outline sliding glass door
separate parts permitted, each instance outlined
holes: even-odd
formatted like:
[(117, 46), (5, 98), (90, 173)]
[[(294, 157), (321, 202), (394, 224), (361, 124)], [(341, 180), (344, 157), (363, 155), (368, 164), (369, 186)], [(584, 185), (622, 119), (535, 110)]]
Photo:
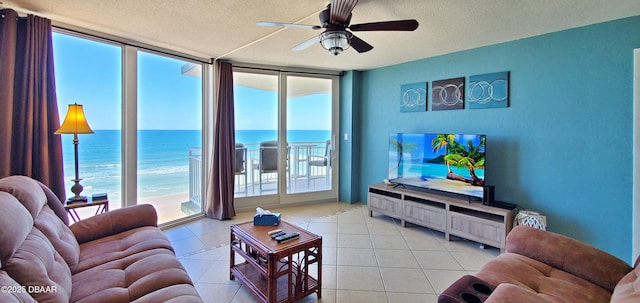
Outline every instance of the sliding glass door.
[[(337, 77), (310, 75), (236, 68), (234, 74), (234, 84), (236, 140), (236, 158), (235, 197), (241, 207), (245, 203), (253, 205), (261, 204), (287, 203), (337, 199), (335, 176), (337, 170), (333, 134), (337, 128), (337, 116), (334, 112), (337, 93)], [(252, 199), (260, 196), (260, 200)]]
[(237, 72), (234, 75), (235, 118), (236, 128), (236, 148), (235, 197), (242, 197), (278, 194), (279, 186), (278, 187), (280, 160), (280, 144), (279, 140), (278, 87), (278, 75)]
[(303, 76), (287, 76), (286, 121), (287, 133), (287, 141), (289, 148), (289, 169), (288, 176), (291, 180), (287, 193), (298, 193), (331, 190), (332, 186), (331, 165), (333, 153), (332, 137), (332, 79)]

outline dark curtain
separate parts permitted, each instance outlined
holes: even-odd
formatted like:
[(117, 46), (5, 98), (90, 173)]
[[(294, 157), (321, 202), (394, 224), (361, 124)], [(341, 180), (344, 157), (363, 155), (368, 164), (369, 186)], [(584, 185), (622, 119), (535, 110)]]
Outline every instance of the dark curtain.
[(229, 219), (235, 216), (234, 201), (235, 126), (234, 111), (233, 72), (231, 63), (216, 61), (214, 66), (218, 80), (216, 86), (214, 140), (210, 172), (206, 202), (206, 216), (212, 218), (220, 220)]
[(3, 8), (0, 12), (0, 177), (12, 175), (25, 175), (40, 181), (48, 187), (64, 202), (65, 195), (61, 137), (53, 134), (59, 126), (59, 119), (55, 86), (52, 41), (52, 26), (50, 20), (31, 15), (25, 18), (19, 17), (15, 11)]

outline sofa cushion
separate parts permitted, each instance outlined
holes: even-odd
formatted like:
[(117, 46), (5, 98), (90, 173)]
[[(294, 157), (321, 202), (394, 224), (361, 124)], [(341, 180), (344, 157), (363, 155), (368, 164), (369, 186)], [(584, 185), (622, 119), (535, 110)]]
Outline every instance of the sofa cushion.
[(35, 218), (46, 203), (47, 205), (47, 200), (46, 195), (37, 181), (34, 180), (25, 176), (10, 176), (0, 180), (0, 191), (9, 193), (17, 199), (26, 208), (33, 218)]
[(78, 268), (82, 269), (73, 275), (73, 283), (74, 287), (71, 302), (128, 302), (138, 300), (152, 302), (163, 302), (178, 296), (200, 300), (186, 271), (177, 259), (168, 241), (162, 232), (156, 228), (148, 227), (131, 230), (117, 235), (81, 244), (82, 251)]
[(173, 253), (173, 249), (167, 237), (157, 228), (148, 226), (133, 229), (117, 234), (81, 244), (81, 253), (78, 265), (73, 273), (76, 274), (85, 270), (96, 267), (102, 264), (154, 249), (162, 248)]
[(0, 264), (6, 264), (7, 260), (13, 255), (27, 237), (33, 226), (33, 218), (29, 213), (15, 197), (8, 193), (0, 191)]
[(47, 197), (39, 182), (25, 176), (12, 176), (0, 180), (0, 253), (0, 262), (2, 269), (18, 284), (26, 287), (28, 294), (38, 301), (47, 301), (60, 302), (69, 300), (71, 293), (71, 273), (70, 266), (77, 264), (79, 257), (79, 246), (70, 230), (49, 207), (47, 203)]
[(555, 302), (589, 302), (593, 303), (602, 302), (609, 302), (611, 294), (608, 290), (598, 285), (534, 259), (529, 258), (515, 253), (506, 253), (499, 256), (486, 264), (475, 276), (494, 285), (499, 285), (496, 290), (500, 288), (500, 284), (505, 283), (514, 285), (521, 288), (520, 292), (529, 294), (538, 298), (540, 302), (546, 302), (548, 300)]
[[(8, 236), (3, 233), (0, 239), (8, 252), (0, 254), (2, 260), (11, 256), (8, 251), (15, 251), (16, 246), (22, 243), (30, 229), (35, 228), (42, 232), (51, 243), (56, 251), (62, 256), (69, 267), (75, 267), (79, 257), (79, 245), (75, 237), (69, 228), (48, 205), (48, 195), (40, 182), (24, 176), (12, 176), (0, 180), (0, 200), (2, 213), (0, 215), (0, 228), (16, 241), (7, 241), (3, 237)], [(53, 203), (59, 203), (58, 199), (53, 196)]]
[[(71, 280), (71, 272), (66, 262), (43, 233), (34, 228), (30, 232), (21, 245), (12, 256), (8, 259), (6, 263), (2, 263), (2, 268), (19, 284), (27, 287), (36, 288), (36, 291), (28, 293), (38, 302), (68, 302), (70, 298), (72, 285)], [(40, 288), (47, 288), (47, 291), (39, 291)]]
[(177, 285), (172, 285), (146, 294), (142, 297), (131, 302), (136, 303), (154, 303), (158, 302), (169, 303), (202, 303), (202, 300), (197, 292), (193, 286), (186, 284), (181, 284)]
[(527, 288), (522, 287), (507, 283), (503, 283), (498, 286), (491, 295), (484, 303), (554, 303), (558, 302), (554, 297), (543, 294), (537, 293)]
[(612, 292), (619, 280), (632, 269), (628, 264), (612, 255), (587, 244), (566, 236), (525, 226), (518, 226), (513, 228), (507, 237), (506, 251), (519, 254), (537, 260), (561, 270), (596, 284)]
[(14, 280), (4, 271), (0, 269), (0, 287), (2, 288), (0, 291), (0, 302), (7, 303), (17, 303), (36, 302), (28, 293), (28, 289), (25, 287), (19, 284)]
[[(23, 176), (12, 176), (0, 180), (0, 288), (0, 302), (202, 302), (187, 273), (175, 256), (170, 242), (157, 226), (157, 214), (151, 205), (132, 206), (89, 218), (69, 227), (59, 216), (64, 216), (59, 200), (39, 182)], [(16, 291), (7, 293), (8, 287)]]
[(69, 227), (63, 223), (51, 209), (47, 206), (44, 207), (36, 218), (34, 223), (34, 227), (43, 233), (52, 244), (55, 249), (64, 259), (72, 272), (76, 267), (79, 259), (80, 251), (79, 245)]

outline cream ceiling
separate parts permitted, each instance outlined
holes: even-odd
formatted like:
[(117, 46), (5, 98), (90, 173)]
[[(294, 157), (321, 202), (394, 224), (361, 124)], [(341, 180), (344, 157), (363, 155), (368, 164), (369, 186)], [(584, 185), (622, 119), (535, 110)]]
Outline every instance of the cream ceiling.
[(328, 4), (328, 0), (72, 0), (0, 0), (0, 7), (12, 8), (21, 13), (32, 13), (54, 20), (54, 24), (66, 24), (128, 39), (204, 58), (225, 58), (233, 61), (260, 64), (333, 70), (364, 70), (542, 34), (640, 14), (640, 0), (408, 0), (402, 1), (360, 0), (353, 12), (352, 24), (401, 19), (417, 19), (421, 25), (415, 32), (358, 32), (358, 36), (375, 47), (371, 52), (359, 54), (351, 49), (338, 56), (331, 55), (318, 44), (302, 51), (292, 52), (291, 48), (322, 32), (308, 29), (255, 26), (256, 21), (271, 21), (317, 25), (319, 12)]

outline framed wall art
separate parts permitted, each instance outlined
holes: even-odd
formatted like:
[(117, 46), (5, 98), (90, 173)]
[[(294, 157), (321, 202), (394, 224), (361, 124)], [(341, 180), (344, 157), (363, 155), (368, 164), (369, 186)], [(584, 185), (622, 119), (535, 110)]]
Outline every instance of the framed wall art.
[(432, 82), (432, 110), (435, 111), (447, 110), (464, 109), (464, 88), (465, 80), (464, 76), (459, 78), (455, 78), (435, 81)]
[(492, 73), (470, 76), (467, 91), (467, 101), (470, 109), (499, 108), (509, 107), (509, 71), (501, 72)]
[(400, 112), (419, 112), (427, 110), (427, 89), (428, 83), (424, 82), (408, 84), (401, 85), (400, 100)]

